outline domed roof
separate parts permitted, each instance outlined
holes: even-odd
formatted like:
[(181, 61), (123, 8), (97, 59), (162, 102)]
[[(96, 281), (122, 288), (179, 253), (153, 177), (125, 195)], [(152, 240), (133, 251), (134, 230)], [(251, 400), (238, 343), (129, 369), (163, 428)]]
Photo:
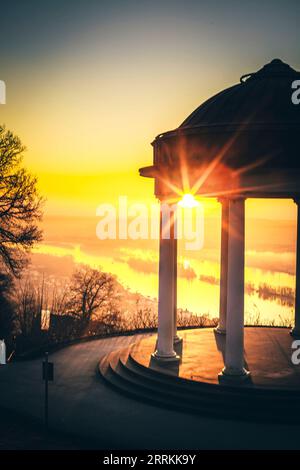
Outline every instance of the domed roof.
[(263, 67), (255, 73), (250, 73), (241, 77), (240, 83), (222, 91), (206, 101), (197, 108), (178, 128), (181, 129), (202, 126), (209, 126), (250, 124), (300, 124), (300, 107), (293, 104), (291, 98), (293, 90), (291, 85), (294, 80), (300, 79), (300, 73), (278, 59), (274, 59), (273, 61)]
[(292, 100), (294, 90), (292, 86), (293, 82), (300, 79), (300, 73), (277, 58), (254, 73), (250, 73), (241, 77), (240, 83), (222, 91), (199, 106), (177, 129), (159, 134), (152, 144), (154, 148), (153, 166), (140, 169), (141, 176), (155, 178), (155, 190), (158, 197), (163, 197), (174, 185), (178, 187), (188, 180), (190, 188), (197, 186), (197, 194), (226, 194), (230, 191), (255, 197), (300, 197), (300, 150), (299, 146), (300, 124), (300, 105), (295, 105)]

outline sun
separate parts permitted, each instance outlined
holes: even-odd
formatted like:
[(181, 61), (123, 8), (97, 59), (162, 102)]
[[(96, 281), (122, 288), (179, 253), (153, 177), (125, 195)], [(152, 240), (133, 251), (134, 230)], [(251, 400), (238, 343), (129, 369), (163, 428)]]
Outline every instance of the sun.
[(188, 193), (184, 194), (178, 205), (184, 208), (191, 208), (195, 207), (199, 205), (199, 203), (192, 194)]

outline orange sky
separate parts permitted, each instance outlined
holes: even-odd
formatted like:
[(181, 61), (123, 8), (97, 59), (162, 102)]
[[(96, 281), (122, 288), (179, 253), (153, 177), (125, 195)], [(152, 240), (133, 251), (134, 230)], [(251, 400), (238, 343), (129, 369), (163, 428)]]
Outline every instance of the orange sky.
[[(127, 195), (130, 200), (150, 201), (153, 197), (153, 183), (138, 176), (138, 168), (152, 163), (152, 148), (150, 143), (157, 134), (176, 127), (202, 102), (215, 93), (239, 81), (241, 75), (256, 70), (277, 55), (299, 69), (298, 42), (298, 26), (295, 22), (297, 3), (290, 10), (283, 1), (275, 7), (255, 1), (245, 7), (236, 2), (223, 3), (186, 1), (159, 2), (130, 2), (90, 2), (89, 9), (83, 1), (75, 1), (71, 12), (66, 2), (43, 3), (43, 8), (36, 8), (33, 2), (20, 3), (16, 13), (7, 6), (7, 16), (11, 15), (10, 28), (4, 26), (5, 37), (1, 72), (7, 88), (7, 104), (0, 107), (0, 120), (18, 134), (28, 149), (25, 155), (25, 165), (38, 176), (41, 192), (47, 199), (45, 214), (81, 215), (94, 216), (97, 204), (114, 201), (120, 195)], [(295, 210), (292, 203), (276, 202), (247, 203), (248, 216), (294, 218)], [(260, 9), (259, 19), (257, 15), (257, 3)]]
[[(39, 2), (15, 0), (1, 5), (2, 22), (0, 32), (1, 79), (6, 82), (7, 104), (0, 106), (0, 121), (19, 136), (27, 147), (24, 157), (24, 165), (38, 176), (40, 191), (45, 198), (44, 243), (35, 248), (36, 268), (42, 270), (58, 256), (63, 256), (64, 263), (54, 263), (60, 272), (66, 260), (96, 264), (117, 275), (124, 284), (147, 295), (157, 296), (157, 267), (158, 245), (145, 246), (139, 240), (133, 244), (102, 242), (96, 238), (96, 207), (102, 203), (117, 203), (119, 196), (128, 196), (130, 202), (153, 202), (153, 181), (139, 177), (138, 168), (152, 164), (152, 140), (160, 133), (177, 127), (202, 102), (221, 90), (239, 82), (241, 76), (257, 70), (277, 56), (299, 70), (299, 26), (300, 2), (295, 0), (209, 1), (187, 0), (100, 0), (55, 0)], [(296, 206), (292, 201), (272, 200), (246, 200), (246, 281), (255, 283), (266, 282), (271, 285), (294, 287)], [(200, 274), (219, 276), (220, 206), (215, 200), (204, 203), (204, 213), (218, 218), (206, 217), (204, 250), (187, 254), (179, 247), (179, 266), (190, 265), (199, 278)], [(197, 280), (192, 283), (183, 276), (178, 287), (179, 304), (197, 311), (215, 313), (218, 309), (218, 287)], [(256, 297), (246, 302), (246, 313), (265, 308)], [(282, 314), (282, 306), (273, 302), (264, 309), (271, 314)], [(140, 269), (141, 259), (144, 270), (150, 268), (146, 274)], [(272, 219), (266, 222), (252, 219)]]

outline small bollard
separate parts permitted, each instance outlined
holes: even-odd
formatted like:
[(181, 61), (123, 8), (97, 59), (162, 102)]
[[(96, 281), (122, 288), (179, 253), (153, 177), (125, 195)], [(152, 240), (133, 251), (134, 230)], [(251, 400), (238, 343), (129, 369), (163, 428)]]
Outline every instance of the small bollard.
[(49, 381), (53, 381), (54, 377), (54, 367), (53, 363), (48, 361), (48, 352), (46, 352), (45, 355), (45, 359), (42, 364), (42, 377), (45, 383), (45, 392), (44, 409), (44, 413), (45, 427), (47, 431), (48, 429), (48, 383)]
[(2, 340), (0, 340), (0, 365), (6, 365), (6, 347), (4, 339)]

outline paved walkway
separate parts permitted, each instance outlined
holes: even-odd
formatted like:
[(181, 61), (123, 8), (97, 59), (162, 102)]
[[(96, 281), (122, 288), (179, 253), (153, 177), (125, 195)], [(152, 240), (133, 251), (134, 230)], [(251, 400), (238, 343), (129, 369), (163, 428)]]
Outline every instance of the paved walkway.
[[(49, 359), (55, 363), (55, 381), (50, 386), (50, 422), (52, 427), (79, 436), (90, 439), (97, 448), (111, 449), (115, 448), (132, 449), (211, 449), (266, 448), (270, 449), (283, 448), (300, 448), (300, 426), (274, 425), (256, 425), (252, 423), (235, 422), (220, 420), (212, 420), (168, 410), (161, 409), (126, 398), (107, 387), (97, 373), (97, 366), (101, 357), (108, 352), (127, 345), (138, 337), (120, 337), (83, 343), (66, 348), (51, 355)], [(42, 419), (43, 415), (43, 383), (41, 379), (41, 359), (32, 361), (15, 363), (0, 368), (0, 398), (2, 406)]]

